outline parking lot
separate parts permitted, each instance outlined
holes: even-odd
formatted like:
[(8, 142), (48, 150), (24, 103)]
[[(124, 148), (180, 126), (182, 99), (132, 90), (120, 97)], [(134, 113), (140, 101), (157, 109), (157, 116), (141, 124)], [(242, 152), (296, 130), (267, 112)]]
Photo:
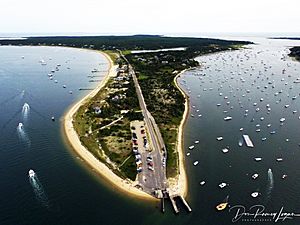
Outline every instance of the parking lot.
[(133, 149), (133, 153), (135, 156), (137, 167), (138, 176), (137, 177), (139, 184), (143, 189), (145, 191), (153, 195), (154, 190), (161, 189), (166, 186), (165, 181), (164, 167), (162, 158), (159, 152), (153, 151), (153, 150), (147, 136), (147, 130), (143, 121), (133, 121), (131, 124), (132, 139)]

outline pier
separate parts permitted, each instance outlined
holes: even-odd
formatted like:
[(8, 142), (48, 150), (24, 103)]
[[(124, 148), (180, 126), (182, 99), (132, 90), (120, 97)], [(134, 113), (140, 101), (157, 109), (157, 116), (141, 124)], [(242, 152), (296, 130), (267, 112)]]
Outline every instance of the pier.
[(192, 212), (192, 210), (188, 203), (187, 202), (184, 198), (183, 196), (179, 195), (175, 195), (173, 196), (169, 196), (170, 200), (171, 200), (172, 206), (174, 210), (175, 213), (178, 214), (180, 212), (177, 206), (175, 198), (179, 198), (182, 202), (183, 204), (186, 208), (188, 212)]
[(174, 210), (177, 215), (179, 212), (179, 210), (176, 204), (176, 201), (173, 199), (177, 196), (173, 197), (170, 196), (170, 199)]
[(162, 198), (161, 201), (161, 210), (163, 214), (165, 211), (165, 207), (164, 198)]
[(192, 212), (192, 209), (191, 208), (186, 201), (181, 195), (180, 198), (185, 206), (187, 208), (188, 212)]

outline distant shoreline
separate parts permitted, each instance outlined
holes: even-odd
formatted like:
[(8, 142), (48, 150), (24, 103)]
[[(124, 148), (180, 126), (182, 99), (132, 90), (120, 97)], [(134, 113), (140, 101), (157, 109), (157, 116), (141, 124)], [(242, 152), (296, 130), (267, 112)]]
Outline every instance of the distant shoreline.
[(95, 89), (91, 91), (91, 92), (69, 108), (63, 117), (63, 125), (64, 135), (66, 139), (74, 151), (88, 164), (99, 174), (121, 191), (125, 193), (141, 199), (148, 200), (156, 200), (155, 198), (149, 195), (143, 191), (135, 187), (131, 181), (122, 179), (111, 171), (106, 165), (94, 157), (92, 153), (88, 151), (86, 147), (82, 145), (78, 135), (73, 126), (73, 117), (80, 107), (93, 97), (105, 86), (109, 79), (115, 75), (115, 68), (111, 59), (109, 55), (101, 51), (96, 51), (106, 57), (110, 65), (107, 73), (104, 78)]

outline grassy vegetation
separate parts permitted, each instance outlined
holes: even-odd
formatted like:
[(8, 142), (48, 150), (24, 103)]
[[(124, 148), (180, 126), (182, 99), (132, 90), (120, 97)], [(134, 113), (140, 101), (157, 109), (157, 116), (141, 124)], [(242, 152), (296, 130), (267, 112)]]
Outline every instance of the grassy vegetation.
[(294, 47), (289, 50), (291, 51), (289, 55), (292, 57), (294, 57), (296, 60), (300, 61), (300, 47)]
[(124, 173), (129, 179), (134, 180), (135, 180), (136, 174), (136, 170), (135, 159), (133, 155), (131, 155), (129, 159), (120, 167), (120, 170), (124, 172)]
[(100, 92), (97, 93), (95, 97), (79, 108), (77, 112), (74, 116), (74, 127), (78, 134), (84, 146), (92, 152), (94, 156), (109, 166), (115, 173), (120, 175), (125, 178), (129, 178), (135, 181), (136, 173), (136, 166), (135, 161), (130, 159), (122, 165), (125, 159), (132, 155), (132, 147), (130, 125), (130, 121), (143, 118), (142, 113), (140, 111), (139, 105), (132, 78), (127, 73), (123, 72), (119, 73), (118, 78), (122, 77), (122, 81), (115, 78), (111, 78)]
[(112, 60), (114, 64), (117, 64), (119, 57), (119, 56), (115, 51), (109, 50), (105, 50), (104, 52), (109, 55), (109, 56)]

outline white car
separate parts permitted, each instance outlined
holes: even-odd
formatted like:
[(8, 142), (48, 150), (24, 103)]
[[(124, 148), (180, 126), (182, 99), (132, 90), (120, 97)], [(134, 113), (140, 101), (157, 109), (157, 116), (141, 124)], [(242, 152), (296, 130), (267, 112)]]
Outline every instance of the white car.
[(149, 166), (148, 169), (152, 171), (154, 171), (154, 168), (151, 166)]

